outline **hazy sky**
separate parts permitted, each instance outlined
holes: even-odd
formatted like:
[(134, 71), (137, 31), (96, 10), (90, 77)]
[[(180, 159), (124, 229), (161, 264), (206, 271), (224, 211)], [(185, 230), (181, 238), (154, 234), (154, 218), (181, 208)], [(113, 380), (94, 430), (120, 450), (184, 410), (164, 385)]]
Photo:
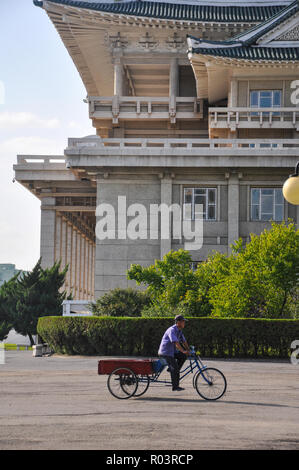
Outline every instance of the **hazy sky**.
[[(40, 201), (17, 182), (12, 182), (14, 175), (13, 168), (17, 154), (33, 155), (38, 154), (62, 154), (67, 144), (67, 138), (94, 134), (88, 115), (88, 107), (83, 101), (87, 94), (79, 75), (59, 36), (44, 10), (34, 6), (32, 0), (0, 0), (0, 35), (1, 39), (0, 58), (0, 189), (1, 193), (0, 204), (0, 263), (13, 263), (20, 269), (31, 269), (39, 258), (40, 216)], [(3, 100), (3, 87), (6, 94)]]

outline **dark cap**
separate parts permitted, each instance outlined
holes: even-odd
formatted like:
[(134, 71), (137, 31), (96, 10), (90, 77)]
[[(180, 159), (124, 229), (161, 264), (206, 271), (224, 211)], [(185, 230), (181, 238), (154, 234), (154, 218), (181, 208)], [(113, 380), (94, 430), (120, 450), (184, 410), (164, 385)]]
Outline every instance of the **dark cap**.
[(175, 318), (175, 322), (182, 321), (188, 321), (181, 315), (177, 315)]

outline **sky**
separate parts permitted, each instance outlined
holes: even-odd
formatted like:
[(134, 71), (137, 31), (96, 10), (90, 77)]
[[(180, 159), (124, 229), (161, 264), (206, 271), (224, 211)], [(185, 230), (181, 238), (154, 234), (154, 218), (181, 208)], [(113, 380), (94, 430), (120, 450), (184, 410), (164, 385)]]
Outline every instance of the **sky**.
[(67, 137), (81, 137), (95, 133), (88, 116), (88, 105), (82, 101), (86, 96), (86, 91), (77, 70), (53, 25), (44, 10), (34, 6), (32, 0), (0, 0), (0, 36), (1, 40), (0, 57), (0, 263), (13, 263), (18, 269), (31, 270), (40, 256), (40, 201), (18, 182), (13, 183), (14, 174), (13, 167), (17, 160), (17, 155), (62, 155), (67, 145)]

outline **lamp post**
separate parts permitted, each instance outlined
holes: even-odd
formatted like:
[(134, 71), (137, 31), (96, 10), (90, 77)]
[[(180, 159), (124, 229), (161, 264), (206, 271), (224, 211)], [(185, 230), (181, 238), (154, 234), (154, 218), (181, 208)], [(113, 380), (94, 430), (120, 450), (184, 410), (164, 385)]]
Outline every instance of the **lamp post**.
[(295, 168), (295, 173), (291, 175), (290, 176), (285, 182), (283, 186), (283, 195), (286, 200), (290, 203), (294, 205), (299, 205), (299, 161), (298, 161)]

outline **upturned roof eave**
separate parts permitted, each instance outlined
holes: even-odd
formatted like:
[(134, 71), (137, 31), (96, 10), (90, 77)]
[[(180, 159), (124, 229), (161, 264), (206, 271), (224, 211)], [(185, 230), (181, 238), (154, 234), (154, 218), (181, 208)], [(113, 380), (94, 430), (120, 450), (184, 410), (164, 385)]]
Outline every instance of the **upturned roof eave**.
[[(216, 5), (192, 5), (173, 2), (174, 3), (146, 1), (137, 1), (113, 3), (106, 3), (102, 2), (96, 3), (91, 3), (87, 1), (61, 0), (47, 0), (47, 2), (76, 8), (93, 10), (98, 12), (129, 16), (158, 19), (163, 20), (172, 20), (197, 22), (242, 23), (259, 23), (266, 20), (282, 10), (286, 6), (282, 4), (265, 6), (235, 5), (222, 6)], [(34, 5), (40, 7), (44, 6), (44, 0), (33, 0)]]

